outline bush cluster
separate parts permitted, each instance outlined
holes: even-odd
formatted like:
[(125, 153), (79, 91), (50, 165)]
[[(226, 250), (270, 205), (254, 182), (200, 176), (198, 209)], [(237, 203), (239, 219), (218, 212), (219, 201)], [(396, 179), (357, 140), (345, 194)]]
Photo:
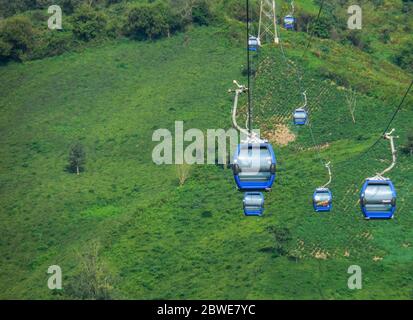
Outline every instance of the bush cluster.
[[(106, 38), (127, 37), (138, 40), (156, 40), (184, 30), (189, 26), (196, 25), (224, 24), (229, 36), (235, 38), (239, 37), (241, 25), (248, 20), (244, 2), (236, 0), (70, 0), (0, 0), (0, 63), (11, 60), (20, 61), (28, 59), (37, 59), (57, 55), (91, 41), (99, 41)], [(317, 21), (317, 12), (309, 13), (297, 4), (295, 12), (297, 23), (296, 29), (324, 39), (332, 39), (343, 44), (352, 45), (370, 54), (379, 41), (384, 44), (392, 43), (393, 28), (391, 24), (381, 24), (381, 31), (375, 38), (371, 33), (347, 29), (348, 16), (346, 9), (350, 2), (349, 0), (339, 0), (338, 2), (330, 1), (323, 2), (323, 11), (331, 14), (321, 14)], [(64, 12), (63, 31), (51, 31), (47, 29), (48, 15), (45, 8), (53, 4), (59, 4)], [(393, 62), (403, 68), (412, 71), (413, 59), (413, 47), (410, 41), (401, 44), (397, 54), (393, 54)], [(250, 0), (250, 16), (254, 21), (258, 19), (260, 0)], [(286, 3), (279, 7), (279, 19), (282, 23), (282, 17), (290, 13), (291, 9), (290, 5)], [(413, 1), (403, 0), (402, 13), (413, 12)], [(374, 9), (386, 4), (381, 0), (374, 0), (372, 4)], [(405, 23), (404, 32), (411, 32), (411, 24)], [(321, 5), (321, 0), (315, 0), (316, 5)]]
[[(161, 0), (133, 3), (121, 0), (96, 0), (92, 1), (80, 0), (40, 0), (32, 1), (18, 0), (13, 4), (0, 0), (0, 9), (8, 7), (2, 12), (6, 18), (0, 22), (0, 63), (12, 60), (19, 61), (42, 58), (60, 54), (83, 43), (106, 38), (120, 37), (124, 36), (140, 40), (153, 40), (169, 36), (174, 33), (183, 30), (190, 25), (209, 25), (215, 21), (215, 14), (212, 8), (213, 1), (203, 0)], [(64, 14), (63, 25), (63, 30), (47, 30), (47, 20), (49, 16), (44, 12), (51, 3), (60, 5)]]

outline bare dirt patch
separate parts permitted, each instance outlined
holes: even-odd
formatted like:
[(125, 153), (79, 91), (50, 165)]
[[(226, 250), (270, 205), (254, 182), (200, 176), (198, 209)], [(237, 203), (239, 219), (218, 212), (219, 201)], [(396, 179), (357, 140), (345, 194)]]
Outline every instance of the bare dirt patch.
[(314, 146), (316, 147), (311, 147), (306, 150), (311, 151), (319, 149), (317, 150), (322, 151), (329, 148), (330, 146), (330, 144), (328, 143), (321, 145)]
[(313, 257), (317, 258), (315, 259), (323, 260), (327, 260), (327, 258), (331, 255), (328, 252), (321, 249), (317, 249), (312, 252)]
[(267, 132), (265, 135), (268, 140), (272, 143), (277, 144), (275, 145), (285, 146), (294, 141), (295, 141), (296, 137), (289, 129), (287, 125), (282, 124), (278, 124), (275, 129), (275, 130), (271, 132)]
[(368, 231), (366, 231), (364, 232), (359, 236), (367, 240), (373, 240), (374, 238), (373, 234)]

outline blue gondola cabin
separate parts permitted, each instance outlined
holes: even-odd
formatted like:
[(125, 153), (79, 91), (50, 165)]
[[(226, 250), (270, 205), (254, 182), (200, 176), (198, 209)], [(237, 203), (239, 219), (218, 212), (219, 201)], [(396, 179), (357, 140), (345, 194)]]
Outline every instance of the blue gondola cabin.
[(319, 188), (314, 192), (313, 197), (313, 206), (315, 211), (318, 212), (330, 212), (332, 209), (332, 203), (333, 199), (331, 191), (327, 188)]
[(262, 216), (264, 211), (264, 196), (262, 193), (258, 192), (248, 192), (250, 193), (245, 193), (243, 203), (244, 210), (244, 214), (247, 216)]
[(259, 39), (257, 37), (251, 36), (250, 35), (248, 42), (248, 47), (249, 51), (258, 51), (259, 47)]
[(360, 202), (362, 211), (366, 219), (393, 219), (396, 209), (396, 191), (393, 184), (391, 180), (385, 179), (367, 179), (364, 184), (361, 191), (360, 198)]
[(295, 125), (306, 125), (308, 121), (308, 114), (306, 110), (301, 108), (297, 109), (296, 109), (293, 115), (293, 120)]
[(275, 180), (276, 172), (276, 156), (270, 143), (259, 143), (257, 144), (242, 144), (238, 146), (233, 163), (233, 170), (235, 181), (239, 190), (244, 191), (270, 191)]
[(292, 15), (288, 15), (284, 17), (284, 28), (288, 30), (294, 30), (295, 28), (295, 19)]

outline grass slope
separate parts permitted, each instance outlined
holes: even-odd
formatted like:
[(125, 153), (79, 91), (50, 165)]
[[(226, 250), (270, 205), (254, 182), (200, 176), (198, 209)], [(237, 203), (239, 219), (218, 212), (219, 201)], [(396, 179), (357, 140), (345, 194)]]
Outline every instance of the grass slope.
[[(195, 166), (186, 185), (178, 187), (175, 166), (155, 166), (151, 161), (153, 131), (158, 128), (173, 128), (174, 120), (184, 120), (186, 128), (229, 128), (232, 97), (226, 93), (233, 79), (241, 79), (244, 50), (223, 36), (221, 30), (213, 28), (197, 28), (186, 34), (153, 43), (118, 42), (101, 47), (25, 64), (13, 64), (0, 69), (1, 148), (0, 167), (1, 218), (0, 231), (0, 298), (60, 298), (47, 290), (47, 267), (58, 263), (63, 269), (65, 287), (80, 270), (76, 251), (84, 252), (91, 241), (98, 240), (102, 245), (101, 257), (113, 276), (113, 298), (166, 299), (179, 298), (257, 299), (412, 298), (413, 219), (410, 214), (413, 203), (411, 195), (412, 167), (410, 158), (403, 157), (392, 175), (399, 191), (399, 209), (394, 221), (365, 222), (357, 206), (357, 192), (363, 179), (386, 165), (389, 160), (388, 146), (384, 143), (357, 162), (352, 162), (377, 136), (392, 112), (408, 76), (395, 67), (388, 66), (391, 80), (382, 78), (383, 68), (374, 69), (374, 63), (361, 53), (356, 53), (373, 79), (383, 79), (371, 84), (368, 77), (349, 77), (354, 86), (361, 89), (356, 126), (352, 123), (346, 107), (343, 89), (319, 76), (321, 63), (345, 78), (349, 76), (346, 64), (337, 69), (337, 59), (345, 59), (343, 48), (330, 43), (322, 44), (332, 51), (318, 58), (316, 46), (306, 59), (298, 59), (301, 46), (292, 46), (295, 35), (287, 35), (286, 53), (307, 70), (303, 82), (308, 89), (315, 135), (319, 144), (331, 143), (321, 155), (333, 161), (335, 177), (332, 187), (336, 198), (334, 211), (329, 214), (314, 214), (311, 207), (312, 191), (326, 179), (312, 146), (308, 130), (291, 128), (298, 140), (286, 147), (276, 147), (281, 169), (274, 191), (266, 197), (266, 215), (261, 219), (244, 219), (241, 209), (242, 195), (235, 190), (231, 172), (216, 166)], [(266, 48), (260, 59), (255, 94), (257, 121), (267, 132), (274, 128), (277, 117), (288, 115), (301, 100), (297, 84), (278, 49)], [(292, 246), (299, 260), (275, 255), (272, 249), (274, 241), (266, 229), (273, 225), (288, 227), (293, 237)], [(87, 148), (87, 170), (79, 177), (65, 172), (69, 145), (79, 139)], [(364, 274), (364, 290), (354, 292), (347, 290), (347, 269), (352, 263), (362, 266)], [(404, 138), (413, 110), (406, 108), (394, 123)], [(392, 91), (387, 102), (379, 96), (385, 88)]]

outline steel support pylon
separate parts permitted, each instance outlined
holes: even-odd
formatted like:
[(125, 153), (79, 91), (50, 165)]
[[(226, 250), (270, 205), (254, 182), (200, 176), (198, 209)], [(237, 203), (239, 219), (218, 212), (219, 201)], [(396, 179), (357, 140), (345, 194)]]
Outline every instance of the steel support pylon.
[(277, 28), (276, 7), (275, 0), (261, 0), (260, 12), (260, 16), (258, 36), (261, 44), (262, 44), (269, 39), (276, 44), (278, 44), (279, 40)]

